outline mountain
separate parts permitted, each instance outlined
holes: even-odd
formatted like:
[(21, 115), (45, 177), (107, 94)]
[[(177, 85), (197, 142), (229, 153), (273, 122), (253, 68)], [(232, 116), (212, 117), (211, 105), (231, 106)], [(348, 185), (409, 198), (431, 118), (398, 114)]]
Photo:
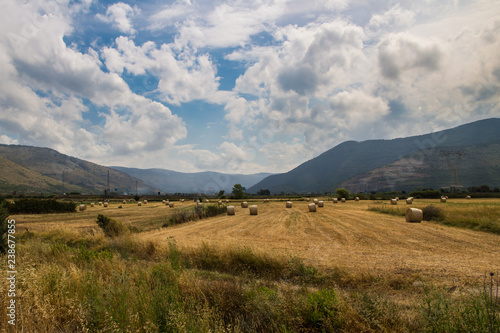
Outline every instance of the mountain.
[(214, 172), (184, 173), (163, 169), (141, 169), (113, 166), (112, 168), (127, 174), (133, 177), (140, 179), (146, 183), (156, 186), (163, 192), (172, 193), (218, 193), (221, 189), (228, 193), (232, 193), (232, 187), (236, 184), (240, 184), (244, 187), (249, 187), (257, 183), (272, 174), (266, 173), (261, 173), (249, 175), (235, 174), (225, 174)]
[[(500, 119), (492, 118), (474, 122), (446, 130), (423, 135), (387, 140), (370, 140), (361, 142), (347, 141), (304, 163), (286, 173), (269, 176), (248, 189), (248, 193), (254, 193), (261, 189), (268, 189), (273, 193), (285, 192), (290, 193), (294, 192), (299, 193), (315, 192), (319, 193), (333, 191), (345, 181), (351, 178), (390, 164), (419, 151), (446, 147), (450, 149), (457, 149), (461, 147), (480, 145), (487, 145), (500, 140)], [(475, 162), (469, 157), (463, 156), (470, 162)]]
[(108, 176), (109, 171), (109, 187), (112, 192), (121, 193), (135, 193), (137, 187), (139, 193), (157, 193), (156, 188), (121, 172), (73, 157), (62, 154), (52, 149), (48, 148), (14, 145), (2, 145), (0, 147), (0, 168), (3, 174), (0, 178), (0, 193), (11, 193), (15, 191), (22, 193), (52, 193), (73, 192), (101, 194), (107, 188)]
[(354, 193), (369, 191), (382, 192), (396, 189), (410, 191), (419, 188), (431, 188), (438, 189), (458, 185), (464, 188), (483, 185), (482, 184), (500, 186), (500, 140), (490, 144), (455, 147), (440, 147), (433, 149), (420, 150), (387, 165), (353, 177), (341, 183), (338, 187), (345, 188)]

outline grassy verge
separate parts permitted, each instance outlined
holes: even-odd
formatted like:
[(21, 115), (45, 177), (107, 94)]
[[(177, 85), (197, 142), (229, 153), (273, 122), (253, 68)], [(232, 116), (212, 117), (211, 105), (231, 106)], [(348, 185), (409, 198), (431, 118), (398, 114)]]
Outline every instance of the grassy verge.
[[(18, 237), (17, 331), (86, 332), (117, 332), (130, 331), (153, 332), (453, 332), (496, 332), (500, 329), (499, 302), (487, 288), (477, 293), (458, 293), (421, 284), (415, 276), (355, 276), (340, 268), (330, 272), (321, 272), (296, 258), (273, 256), (243, 247), (219, 248), (205, 244), (197, 248), (179, 249), (173, 241), (165, 247), (153, 242), (136, 242), (131, 234), (113, 238), (105, 237), (103, 233), (83, 234), (67, 229), (63, 229), (37, 234), (29, 231)], [(0, 293), (0, 307), (5, 308), (8, 302), (7, 293)], [(6, 271), (1, 270), (0, 286), (7, 289)], [(7, 323), (6, 313), (2, 310), (0, 317), (2, 323)], [(495, 289), (499, 282), (492, 280)]]
[(180, 209), (176, 210), (168, 219), (163, 225), (163, 227), (167, 227), (171, 225), (185, 223), (190, 221), (202, 219), (211, 217), (227, 213), (227, 205), (210, 204), (212, 205), (203, 205), (200, 207), (187, 207)]

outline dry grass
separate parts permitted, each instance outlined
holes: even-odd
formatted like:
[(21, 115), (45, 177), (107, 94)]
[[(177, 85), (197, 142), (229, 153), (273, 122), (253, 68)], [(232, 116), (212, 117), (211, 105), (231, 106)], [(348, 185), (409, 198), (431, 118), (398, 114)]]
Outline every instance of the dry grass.
[[(448, 227), (425, 221), (418, 225), (405, 223), (405, 217), (387, 216), (366, 210), (373, 202), (357, 202), (351, 201), (341, 205), (329, 202), (315, 213), (309, 213), (305, 202), (296, 202), (293, 209), (286, 209), (282, 203), (272, 203), (268, 205), (261, 205), (259, 216), (250, 216), (247, 209), (236, 207), (236, 216), (223, 216), (169, 228), (142, 233), (138, 237), (145, 240), (158, 240), (175, 239), (180, 247), (196, 247), (205, 242), (213, 245), (224, 246), (244, 245), (278, 255), (288, 255), (303, 258), (307, 263), (326, 271), (339, 267), (347, 268), (351, 272), (384, 274), (421, 275), (444, 282), (457, 282), (470, 283), (486, 272), (498, 269), (500, 265), (500, 236), (468, 230)], [(411, 206), (416, 208), (430, 203), (425, 201)]]

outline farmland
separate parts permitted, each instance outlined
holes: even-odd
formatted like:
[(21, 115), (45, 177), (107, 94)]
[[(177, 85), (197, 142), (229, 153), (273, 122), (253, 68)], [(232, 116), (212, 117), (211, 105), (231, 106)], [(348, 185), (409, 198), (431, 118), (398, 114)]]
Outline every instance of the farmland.
[[(493, 287), (500, 267), (500, 235), (433, 222), (407, 223), (402, 215), (407, 206), (403, 201), (393, 208), (395, 214), (383, 214), (372, 209), (385, 207), (389, 202), (364, 201), (333, 204), (325, 199), (325, 207), (309, 214), (306, 200), (293, 201), (293, 208), (285, 208), (285, 202), (278, 200), (249, 202), (258, 205), (258, 216), (252, 216), (235, 201), (235, 216), (225, 215), (164, 227), (169, 218), (176, 210), (191, 206), (192, 202), (177, 203), (174, 209), (157, 201), (140, 207), (134, 202), (112, 203), (107, 208), (96, 206), (78, 213), (10, 216), (16, 220), (19, 239), (19, 271), (24, 271), (21, 286), (25, 298), (24, 328), (56, 331), (71, 328), (79, 332), (91, 328), (101, 331), (125, 330), (166, 331), (332, 331), (448, 331), (452, 328), (485, 331), (489, 325), (498, 331), (498, 304), (493, 306), (492, 316), (487, 305), (483, 322), (469, 322), (463, 311), (476, 311), (475, 304), (485, 297), (484, 288), (490, 280), (489, 272), (494, 272)], [(481, 217), (494, 226), (500, 225), (500, 201), (496, 199), (454, 199), (442, 204), (438, 200), (420, 199), (414, 201), (412, 207), (422, 208), (431, 204), (441, 208), (453, 220), (469, 215), (471, 220)], [(176, 292), (155, 306), (155, 295), (141, 283), (154, 279), (160, 269)], [(120, 221), (133, 232), (113, 239), (106, 238), (95, 222), (99, 213)], [(94, 296), (98, 306), (89, 305), (88, 295), (96, 291), (109, 289), (107, 296)], [(150, 312), (158, 307), (172, 308), (166, 319)], [(49, 315), (58, 311), (65, 306), (62, 317), (54, 322)], [(27, 306), (28, 296), (35, 297), (38, 303)], [(322, 300), (312, 308), (310, 302), (318, 297)], [(127, 294), (123, 287), (143, 295)], [(151, 307), (143, 314), (144, 301)]]

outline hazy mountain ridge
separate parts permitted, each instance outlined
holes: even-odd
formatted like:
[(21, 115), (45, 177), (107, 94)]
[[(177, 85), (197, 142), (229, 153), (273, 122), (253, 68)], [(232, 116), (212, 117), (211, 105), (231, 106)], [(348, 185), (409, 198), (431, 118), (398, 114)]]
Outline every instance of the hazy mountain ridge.
[(474, 122), (438, 132), (416, 136), (386, 140), (369, 140), (361, 142), (350, 141), (344, 142), (316, 157), (300, 165), (289, 172), (268, 177), (249, 189), (249, 193), (254, 193), (261, 189), (269, 189), (273, 194), (282, 192), (289, 193), (324, 192), (333, 191), (348, 179), (390, 164), (404, 157), (421, 150), (443, 147), (461, 147), (488, 144), (500, 140), (500, 119), (492, 118)]
[[(10, 193), (16, 190), (24, 193), (58, 193), (75, 191), (82, 193), (103, 193), (107, 186), (109, 170), (109, 187), (111, 191), (121, 194), (126, 193), (135, 193), (137, 187), (139, 193), (155, 193), (157, 189), (124, 173), (80, 159), (60, 153), (53, 149), (28, 146), (1, 144), (0, 149), (0, 156), (11, 162), (2, 167), (3, 172), (10, 172), (18, 175), (19, 180), (8, 179), (0, 185), (0, 192)], [(26, 179), (21, 180), (19, 175), (24, 175)]]
[(154, 169), (142, 169), (113, 166), (111, 168), (128, 174), (149, 184), (153, 184), (162, 191), (169, 193), (207, 193), (205, 194), (218, 193), (221, 189), (227, 193), (231, 193), (234, 184), (240, 184), (244, 187), (249, 187), (257, 183), (272, 174), (266, 173), (261, 173), (249, 175), (235, 174), (224, 174), (212, 171), (192, 173), (185, 173), (164, 169), (152, 168)]

